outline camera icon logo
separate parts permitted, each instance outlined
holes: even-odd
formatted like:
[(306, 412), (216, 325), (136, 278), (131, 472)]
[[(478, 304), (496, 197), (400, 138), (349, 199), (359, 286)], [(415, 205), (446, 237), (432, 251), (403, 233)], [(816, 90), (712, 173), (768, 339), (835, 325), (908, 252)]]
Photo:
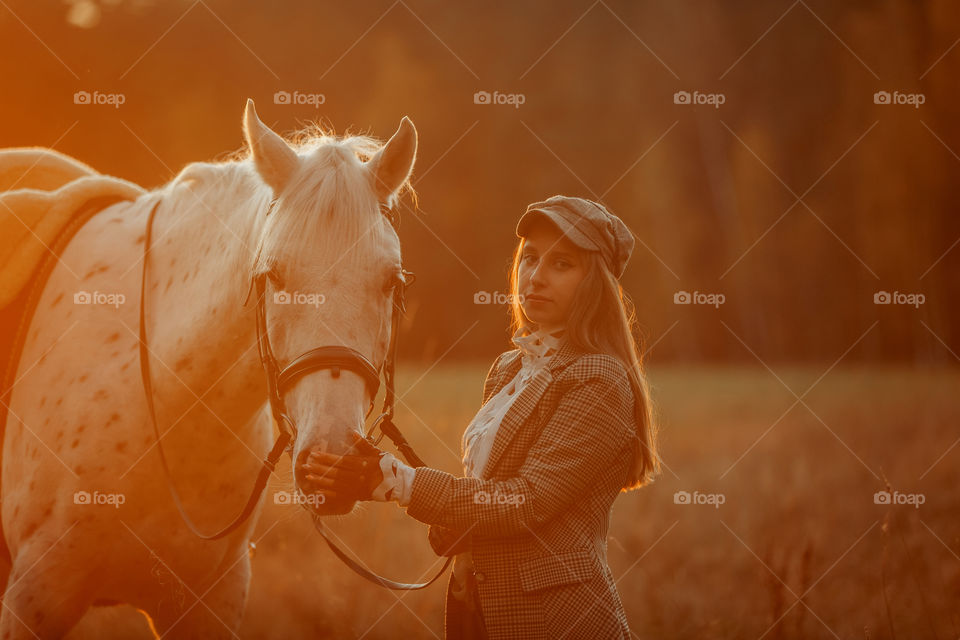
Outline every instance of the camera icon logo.
[(484, 291), (479, 291), (474, 294), (474, 304), (490, 304), (492, 299), (490, 292)]
[(673, 500), (675, 504), (691, 504), (691, 494), (686, 491), (681, 490), (674, 493)]
[(686, 305), (691, 304), (692, 300), (691, 294), (686, 291), (677, 291), (674, 295), (674, 304), (681, 304)]
[(892, 297), (890, 293), (886, 291), (879, 291), (874, 294), (874, 304), (891, 304), (892, 300)]
[(474, 94), (473, 98), (474, 104), (491, 104), (492, 100), (491, 94), (486, 91), (479, 91)]
[(91, 104), (91, 95), (88, 91), (81, 91), (83, 90), (73, 93), (73, 99), (74, 103), (79, 105), (84, 104)]
[(886, 91), (879, 91), (874, 94), (874, 104), (891, 104), (891, 94)]
[(81, 505), (86, 505), (91, 504), (91, 495), (89, 492), (80, 490), (74, 493), (73, 500), (74, 504)]
[(292, 300), (291, 294), (286, 291), (278, 291), (274, 293), (274, 303), (279, 304), (290, 304)]
[(675, 104), (691, 104), (691, 94), (686, 91), (679, 91), (674, 93), (673, 100)]
[(92, 300), (92, 297), (90, 293), (86, 291), (79, 291), (74, 294), (74, 304), (91, 304)]
[(273, 99), (275, 104), (282, 105), (286, 105), (291, 103), (291, 95), (289, 92), (281, 90), (274, 93)]

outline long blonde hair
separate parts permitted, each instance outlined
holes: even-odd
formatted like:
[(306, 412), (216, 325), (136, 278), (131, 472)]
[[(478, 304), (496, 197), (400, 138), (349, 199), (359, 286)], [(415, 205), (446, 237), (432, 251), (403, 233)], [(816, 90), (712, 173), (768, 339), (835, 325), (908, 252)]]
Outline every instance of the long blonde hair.
[[(587, 270), (574, 295), (567, 320), (566, 337), (575, 346), (586, 352), (607, 354), (617, 358), (626, 367), (635, 399), (634, 408), (636, 432), (633, 442), (633, 465), (622, 491), (626, 492), (650, 484), (661, 471), (657, 440), (658, 429), (643, 367), (642, 339), (639, 335), (634, 305), (618, 281), (607, 267), (598, 251), (582, 251), (587, 261)], [(514, 253), (510, 277), (511, 305), (511, 329), (514, 333), (521, 327), (529, 324), (520, 305), (518, 274), (524, 242), (522, 238)]]

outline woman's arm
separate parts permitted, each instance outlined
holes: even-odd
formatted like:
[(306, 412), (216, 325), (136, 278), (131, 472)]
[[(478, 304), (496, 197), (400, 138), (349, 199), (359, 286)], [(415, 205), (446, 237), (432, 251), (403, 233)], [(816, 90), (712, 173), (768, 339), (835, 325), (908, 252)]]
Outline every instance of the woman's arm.
[[(470, 537), (470, 532), (465, 532), (438, 525), (430, 525), (428, 532), (428, 539), (433, 549), (438, 555), (447, 556), (453, 555), (469, 549)], [(502, 360), (509, 350), (498, 355), (487, 372), (483, 385), (481, 401), (482, 404), (486, 402), (492, 394), (496, 382), (498, 378), (497, 373)], [(411, 496), (405, 493), (398, 502), (403, 506), (408, 506)], [(410, 492), (414, 473), (410, 473), (409, 483), (404, 486)]]
[(485, 535), (512, 535), (534, 528), (565, 510), (585, 493), (593, 478), (619, 455), (625, 455), (630, 438), (634, 436), (633, 397), (626, 369), (615, 357), (599, 354), (583, 356), (563, 373), (573, 380), (572, 386), (564, 392), (555, 411), (531, 448), (516, 477), (497, 481), (457, 477), (442, 471), (425, 467), (418, 468), (414, 476), (408, 514), (422, 522)]

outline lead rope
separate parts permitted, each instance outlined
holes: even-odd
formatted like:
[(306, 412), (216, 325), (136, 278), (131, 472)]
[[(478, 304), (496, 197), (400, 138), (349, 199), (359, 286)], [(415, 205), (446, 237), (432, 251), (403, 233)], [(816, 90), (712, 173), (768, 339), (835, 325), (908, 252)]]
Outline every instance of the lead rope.
[[(389, 437), (399, 451), (413, 468), (426, 466), (400, 431), (393, 421), (395, 398), (394, 371), (396, 348), (396, 339), (398, 334), (400, 314), (405, 312), (403, 289), (413, 282), (412, 278), (396, 291), (394, 295), (390, 342), (383, 368), (383, 374), (386, 386), (382, 413), (372, 425), (366, 439), (376, 446), (382, 439), (383, 435)], [(425, 588), (433, 583), (444, 573), (451, 563), (453, 556), (448, 556), (444, 564), (435, 575), (426, 582), (418, 583), (404, 583), (385, 578), (371, 571), (354, 560), (341, 550), (328, 534), (320, 516), (312, 514), (315, 528), (333, 552), (344, 564), (361, 577), (374, 584), (394, 590), (417, 590)], [(399, 215), (387, 215), (396, 230), (399, 225)], [(382, 435), (374, 441), (371, 434), (379, 426)], [(404, 271), (404, 275), (413, 277), (412, 273)]]
[(172, 498), (184, 522), (194, 535), (204, 540), (216, 540), (224, 537), (235, 530), (250, 517), (258, 503), (277, 462), (287, 447), (290, 438), (289, 434), (281, 430), (276, 442), (264, 461), (247, 502), (239, 515), (223, 529), (211, 534), (202, 533), (186, 512), (181, 498), (172, 481), (172, 477), (162, 444), (155, 413), (151, 380), (145, 315), (145, 303), (147, 279), (148, 254), (151, 243), (152, 227), (153, 220), (160, 203), (159, 199), (149, 212), (146, 226), (139, 311), (139, 357), (149, 416), (153, 429), (165, 479)]
[(416, 583), (402, 583), (380, 576), (361, 565), (343, 552), (328, 535), (319, 516), (313, 514), (314, 524), (316, 529), (324, 539), (329, 547), (339, 559), (359, 576), (377, 585), (394, 590), (417, 590), (425, 588), (437, 580), (445, 571), (454, 557), (449, 555), (444, 564), (436, 574), (428, 582)]
[[(384, 434), (388, 436), (411, 465), (415, 467), (426, 466), (393, 422), (395, 399), (394, 373), (396, 338), (399, 327), (399, 315), (396, 311), (404, 311), (402, 292), (398, 290), (394, 299), (394, 311), (391, 326), (391, 337), (386, 360), (382, 368), (386, 388), (382, 412), (370, 429), (371, 434), (379, 425), (382, 435), (374, 441), (369, 433), (365, 438), (373, 444), (379, 444)], [(417, 590), (425, 588), (437, 580), (446, 570), (452, 560), (452, 556), (447, 558), (444, 564), (430, 580), (420, 583), (405, 583), (383, 577), (363, 566), (346, 554), (334, 541), (324, 524), (321, 516), (311, 513), (315, 528), (335, 555), (349, 568), (361, 577), (376, 585), (394, 590)], [(270, 363), (269, 367), (275, 371), (273, 356), (269, 349), (269, 340), (266, 339), (268, 358), (264, 361)], [(277, 406), (274, 410), (276, 415), (285, 415)], [(279, 395), (271, 395), (271, 405), (275, 396), (280, 404)], [(265, 327), (265, 316), (261, 320), (261, 325)], [(274, 374), (268, 371), (268, 377)]]

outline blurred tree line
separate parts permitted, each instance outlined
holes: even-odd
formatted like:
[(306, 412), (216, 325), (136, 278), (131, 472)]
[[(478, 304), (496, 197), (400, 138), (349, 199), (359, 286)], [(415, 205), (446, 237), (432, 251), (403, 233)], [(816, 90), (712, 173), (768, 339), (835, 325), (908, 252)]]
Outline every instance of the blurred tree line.
[[(448, 2), (433, 0), (261, 3), (248, 0), (62, 1), (10, 0), (0, 9), (0, 73), (3, 79), (0, 146), (51, 145), (102, 170), (150, 186), (162, 185), (188, 162), (223, 157), (242, 145), (240, 122), (244, 100), (253, 97), (264, 120), (287, 134), (318, 118), (335, 128), (390, 136), (403, 114), (412, 117), (422, 138), (415, 178), (421, 210), (405, 210), (401, 232), (407, 267), (415, 271), (400, 355), (432, 361), (449, 349), (451, 357), (489, 357), (507, 347), (507, 306), (473, 303), (476, 292), (505, 292), (516, 221), (528, 203), (562, 192), (601, 200), (631, 226), (639, 241), (622, 283), (636, 304), (638, 320), (655, 360), (745, 361), (810, 360), (879, 360), (953, 364), (960, 349), (958, 314), (960, 127), (956, 113), (960, 5), (946, 0), (651, 2), (589, 0)], [(122, 106), (74, 105), (73, 94), (80, 90), (123, 93)], [(873, 304), (879, 291), (924, 294), (921, 306)], [(323, 105), (273, 104), (276, 91), (323, 94)], [(720, 107), (674, 103), (677, 91), (724, 95)], [(674, 304), (680, 291), (724, 295), (720, 306)], [(921, 106), (874, 103), (877, 91), (924, 95)], [(475, 104), (474, 93), (523, 94), (523, 105)]]

